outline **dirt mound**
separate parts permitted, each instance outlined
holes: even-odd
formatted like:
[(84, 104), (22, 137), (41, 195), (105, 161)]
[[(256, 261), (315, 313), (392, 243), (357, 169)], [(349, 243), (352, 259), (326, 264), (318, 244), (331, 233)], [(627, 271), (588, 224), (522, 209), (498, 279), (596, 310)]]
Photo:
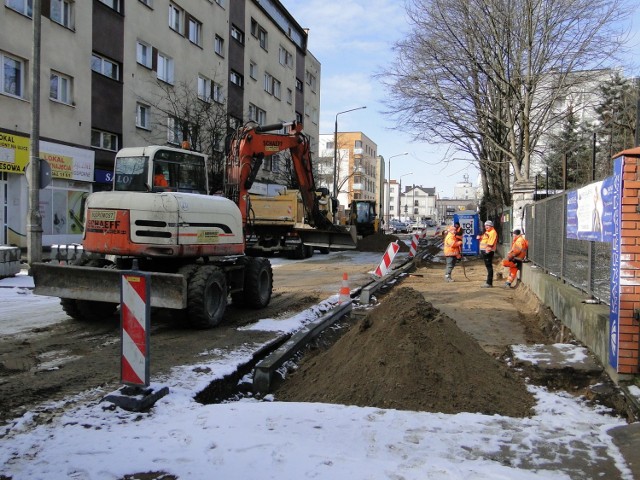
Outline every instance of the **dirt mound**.
[(336, 342), (331, 348), (303, 361), (297, 371), (281, 385), (276, 394), (277, 400), (323, 402), (406, 410), (450, 413), (473, 412), (519, 417), (528, 416), (534, 401), (522, 380), (514, 375), (501, 363), (482, 350), (475, 340), (458, 328), (454, 321), (436, 309), (418, 292), (411, 288), (401, 287), (390, 292), (378, 306)]
[(406, 243), (394, 235), (390, 235), (379, 233), (380, 234), (369, 235), (358, 240), (357, 245), (357, 250), (363, 252), (384, 252), (391, 242), (399, 241), (400, 251), (409, 251), (409, 248)]

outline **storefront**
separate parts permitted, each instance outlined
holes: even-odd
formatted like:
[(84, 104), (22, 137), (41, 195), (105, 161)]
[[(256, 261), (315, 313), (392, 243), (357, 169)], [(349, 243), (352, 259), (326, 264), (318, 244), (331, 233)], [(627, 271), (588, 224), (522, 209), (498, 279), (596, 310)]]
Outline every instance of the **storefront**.
[[(94, 178), (94, 151), (45, 141), (40, 141), (40, 158), (48, 162), (51, 168), (52, 183), (47, 187), (39, 191), (39, 204), (43, 231), (42, 241), (43, 247), (63, 243), (81, 243), (84, 201), (91, 191)], [(28, 189), (26, 174), (26, 167), (29, 161), (29, 138), (0, 131), (0, 197), (3, 203), (0, 215), (0, 244), (27, 247)]]

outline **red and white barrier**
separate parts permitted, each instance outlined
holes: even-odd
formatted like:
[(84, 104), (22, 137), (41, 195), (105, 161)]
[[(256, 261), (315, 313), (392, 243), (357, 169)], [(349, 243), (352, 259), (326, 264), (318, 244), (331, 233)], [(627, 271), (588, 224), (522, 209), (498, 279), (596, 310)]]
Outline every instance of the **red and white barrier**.
[(409, 254), (409, 258), (413, 258), (416, 255), (418, 246), (419, 236), (418, 234), (414, 234), (411, 238), (410, 250)]
[(121, 291), (121, 383), (137, 386), (149, 386), (149, 339), (150, 317), (150, 284), (148, 276), (140, 274), (122, 274)]
[(345, 272), (343, 276), (341, 288), (339, 293), (338, 304), (340, 305), (351, 300), (351, 296), (350, 289), (348, 283), (348, 274)]
[(389, 244), (389, 245), (383, 257), (381, 262), (373, 274), (380, 277), (386, 276), (395, 256), (399, 250), (400, 247), (397, 241)]

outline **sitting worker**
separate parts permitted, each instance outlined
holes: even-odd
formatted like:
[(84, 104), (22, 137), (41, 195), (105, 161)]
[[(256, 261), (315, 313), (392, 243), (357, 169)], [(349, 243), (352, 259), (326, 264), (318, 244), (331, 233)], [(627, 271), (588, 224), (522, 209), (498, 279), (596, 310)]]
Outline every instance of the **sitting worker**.
[(523, 261), (524, 261), (527, 255), (528, 246), (528, 242), (521, 233), (521, 230), (516, 229), (513, 232), (513, 239), (511, 248), (507, 255), (507, 258), (503, 260), (503, 266), (509, 268), (509, 273), (507, 281), (504, 286), (505, 288), (509, 288), (516, 277)]
[(164, 188), (168, 187), (168, 182), (163, 172), (163, 170), (161, 165), (157, 165), (155, 166), (154, 175), (154, 186), (158, 187), (162, 187)]

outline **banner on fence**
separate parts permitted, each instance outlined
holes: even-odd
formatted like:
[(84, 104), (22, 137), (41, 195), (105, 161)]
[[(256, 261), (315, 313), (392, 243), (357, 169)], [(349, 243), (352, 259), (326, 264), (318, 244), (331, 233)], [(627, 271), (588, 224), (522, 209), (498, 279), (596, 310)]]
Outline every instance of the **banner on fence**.
[(614, 206), (614, 177), (609, 177), (601, 181), (593, 183), (581, 188), (567, 193), (567, 238), (581, 240), (607, 242), (612, 242), (615, 234), (613, 218)]

